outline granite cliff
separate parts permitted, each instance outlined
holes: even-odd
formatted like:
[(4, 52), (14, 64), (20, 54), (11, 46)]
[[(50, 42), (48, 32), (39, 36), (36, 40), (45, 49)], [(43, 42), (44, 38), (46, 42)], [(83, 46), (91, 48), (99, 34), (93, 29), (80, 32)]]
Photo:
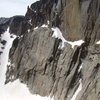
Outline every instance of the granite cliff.
[[(19, 78), (22, 83), (26, 84), (32, 94), (38, 94), (42, 96), (50, 96), (54, 98), (54, 100), (100, 100), (100, 44), (96, 43), (100, 40), (100, 0), (41, 0), (34, 3), (28, 8), (25, 16), (16, 16), (6, 19), (7, 18), (0, 19), (0, 34), (2, 34), (9, 26), (11, 34), (15, 34), (17, 37), (13, 42), (13, 44), (9, 54), (9, 61), (11, 64), (7, 66), (6, 79), (5, 83), (12, 82)], [(61, 38), (53, 36), (54, 32), (51, 28), (58, 28), (66, 40), (73, 43), (76, 41), (81, 40), (85, 41), (79, 46), (77, 45), (72, 48), (72, 46), (69, 42), (65, 42), (62, 48), (63, 42)], [(0, 40), (2, 43), (2, 38)]]

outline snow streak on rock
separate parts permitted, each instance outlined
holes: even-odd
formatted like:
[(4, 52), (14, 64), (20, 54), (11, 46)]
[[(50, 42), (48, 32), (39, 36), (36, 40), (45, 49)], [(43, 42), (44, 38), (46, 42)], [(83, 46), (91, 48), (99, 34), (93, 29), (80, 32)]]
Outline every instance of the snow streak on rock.
[(83, 63), (82, 63), (79, 68), (78, 71), (79, 72), (80, 72), (83, 66)]
[(66, 42), (65, 38), (63, 37), (61, 32), (59, 28), (55, 27), (51, 29), (53, 30), (51, 31), (54, 31), (53, 36), (51, 36), (62, 40), (62, 44), (61, 48), (65, 47), (64, 46), (65, 41)]

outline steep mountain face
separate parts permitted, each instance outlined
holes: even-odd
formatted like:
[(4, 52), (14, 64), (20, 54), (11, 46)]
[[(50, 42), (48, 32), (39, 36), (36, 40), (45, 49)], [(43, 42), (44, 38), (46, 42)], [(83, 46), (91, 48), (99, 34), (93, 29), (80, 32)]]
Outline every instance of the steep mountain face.
[[(17, 38), (14, 40), (13, 45), (10, 51), (9, 57), (9, 61), (11, 64), (7, 67), (6, 78), (6, 83), (11, 82), (19, 78), (21, 82), (26, 84), (30, 92), (34, 94), (38, 94), (42, 96), (50, 96), (54, 98), (54, 100), (100, 100), (100, 44), (96, 42), (100, 40), (100, 0), (40, 0), (28, 7), (25, 17), (21, 16), (12, 17), (9, 23), (5, 29), (9, 26), (10, 28), (10, 33), (17, 35)], [(53, 29), (59, 28), (66, 41), (72, 41), (85, 40), (79, 47), (77, 44), (72, 49), (71, 42), (65, 42), (62, 48), (63, 42), (62, 38), (56, 37), (55, 39)], [(0, 33), (2, 26), (0, 23)]]

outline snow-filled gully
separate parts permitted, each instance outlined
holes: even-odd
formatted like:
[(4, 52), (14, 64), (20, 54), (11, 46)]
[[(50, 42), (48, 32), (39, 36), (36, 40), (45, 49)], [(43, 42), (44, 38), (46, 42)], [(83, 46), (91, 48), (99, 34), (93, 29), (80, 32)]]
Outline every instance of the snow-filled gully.
[[(25, 85), (19, 82), (21, 81), (18, 80), (14, 81), (13, 83), (9, 83), (6, 85), (4, 85), (6, 75), (5, 77), (5, 75), (7, 68), (8, 61), (9, 57), (9, 51), (12, 45), (13, 40), (17, 37), (13, 35), (13, 38), (11, 38), (9, 31), (9, 27), (6, 32), (3, 34), (1, 38), (4, 40), (8, 41), (7, 42), (5, 46), (5, 49), (4, 49), (2, 54), (0, 56), (0, 100), (51, 100), (51, 98), (49, 97), (42, 97), (38, 95), (33, 95), (31, 94), (26, 86), (27, 85)], [(2, 47), (1, 43), (0, 45), (0, 49)]]

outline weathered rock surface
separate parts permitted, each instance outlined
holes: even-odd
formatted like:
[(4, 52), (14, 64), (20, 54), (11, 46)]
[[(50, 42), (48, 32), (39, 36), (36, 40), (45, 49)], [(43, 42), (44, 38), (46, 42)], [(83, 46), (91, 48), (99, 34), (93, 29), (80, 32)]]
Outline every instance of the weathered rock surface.
[[(100, 40), (100, 1), (98, 0), (40, 0), (29, 7), (25, 16), (26, 17), (21, 17), (20, 21), (15, 20), (12, 24), (9, 24), (11, 29), (10, 32), (15, 34), (18, 36), (14, 41), (9, 55), (11, 64), (7, 67), (8, 69), (6, 75), (6, 82), (4, 83), (8, 83), (9, 81), (13, 81), (19, 78), (21, 82), (27, 84), (28, 87), (31, 93), (36, 94), (38, 94), (42, 96), (48, 96), (50, 95), (54, 97), (54, 100), (72, 100), (71, 98), (74, 96), (79, 86), (82, 85), (81, 89), (77, 95), (75, 100), (100, 100), (100, 44), (96, 44), (97, 41)], [(73, 40), (71, 41), (82, 39), (85, 41), (81, 46), (75, 46), (73, 50), (70, 44), (66, 43), (63, 49), (59, 48), (62, 42), (60, 39), (52, 37), (53, 33), (51, 29), (52, 26), (59, 27), (62, 32), (64, 37), (68, 40)], [(46, 27), (41, 27), (42, 24), (47, 24), (49, 20), (50, 24)], [(39, 28), (37, 29), (33, 29), (38, 26)], [(14, 22), (19, 22), (18, 24)], [(18, 25), (18, 27), (15, 26)]]
[[(78, 96), (76, 100), (95, 100), (93, 99), (99, 100), (100, 98), (100, 85), (99, 87), (100, 79), (99, 81), (100, 75), (100, 45), (89, 46), (86, 42), (79, 47), (75, 46), (74, 51), (69, 44), (65, 44), (65, 47), (61, 50), (59, 47), (61, 40), (52, 37), (52, 31), (48, 28), (41, 28), (40, 26), (40, 28), (34, 31), (24, 35), (24, 37), (19, 40), (19, 43), (17, 47), (14, 46), (17, 46), (13, 44), (13, 48), (11, 49), (10, 56), (11, 62), (11, 66), (8, 67), (7, 76), (7, 80), (6, 82), (12, 81), (18, 78), (19, 78), (21, 82), (26, 83), (31, 93), (36, 94), (38, 94), (42, 96), (48, 96), (50, 95), (54, 96), (55, 100), (71, 100), (71, 98), (75, 92), (79, 85), (79, 81), (81, 78), (82, 82), (82, 89)], [(82, 69), (80, 69), (81, 63), (82, 65)], [(91, 97), (91, 93), (92, 95), (94, 97)]]

